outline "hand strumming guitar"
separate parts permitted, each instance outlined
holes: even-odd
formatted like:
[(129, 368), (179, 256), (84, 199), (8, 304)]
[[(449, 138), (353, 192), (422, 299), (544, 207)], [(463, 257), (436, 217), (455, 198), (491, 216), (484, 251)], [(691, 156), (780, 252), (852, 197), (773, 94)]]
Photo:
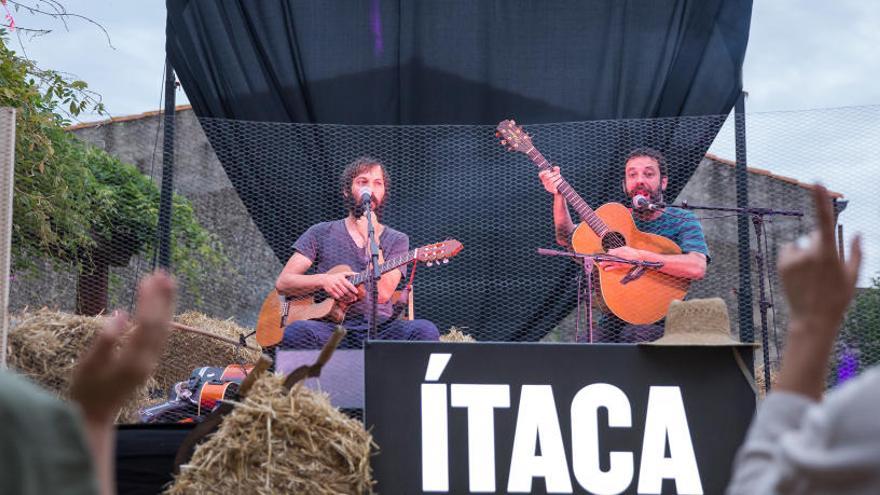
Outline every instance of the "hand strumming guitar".
[(351, 282), (348, 277), (355, 275), (357, 273), (350, 271), (345, 271), (336, 273), (327, 273), (321, 274), (321, 287), (325, 292), (335, 299), (348, 303), (356, 301), (358, 297), (358, 290)]
[[(607, 254), (628, 260), (635, 261), (645, 261), (644, 251), (627, 246), (610, 249)], [(631, 269), (632, 265), (607, 261), (599, 263), (600, 266), (603, 270), (608, 271), (618, 269)]]

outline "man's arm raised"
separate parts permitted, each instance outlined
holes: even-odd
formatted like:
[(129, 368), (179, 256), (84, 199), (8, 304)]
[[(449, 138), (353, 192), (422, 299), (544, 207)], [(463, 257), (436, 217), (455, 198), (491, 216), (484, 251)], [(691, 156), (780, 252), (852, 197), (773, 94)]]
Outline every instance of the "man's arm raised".
[(575, 226), (571, 218), (567, 203), (564, 197), (558, 190), (558, 185), (562, 180), (559, 167), (554, 165), (551, 169), (539, 172), (539, 178), (546, 191), (553, 195), (553, 213), (555, 233), (557, 244), (567, 248), (571, 248), (571, 237), (575, 229)]

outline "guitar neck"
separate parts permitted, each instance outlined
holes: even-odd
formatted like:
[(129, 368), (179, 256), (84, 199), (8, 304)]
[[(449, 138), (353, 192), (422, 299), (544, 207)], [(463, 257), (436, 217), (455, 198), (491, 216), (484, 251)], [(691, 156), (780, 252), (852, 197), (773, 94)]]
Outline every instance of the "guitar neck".
[[(409, 251), (402, 255), (391, 258), (379, 265), (380, 274), (383, 274), (399, 267), (415, 259), (418, 249), (418, 248)], [(367, 270), (362, 271), (351, 277), (350, 282), (356, 286), (365, 282), (371, 277), (371, 270), (367, 269)]]
[[(560, 176), (560, 181), (557, 185), (558, 190), (566, 200), (576, 211), (582, 220), (589, 225), (596, 235), (602, 236), (609, 231), (608, 227), (589, 205), (588, 205), (566, 180)], [(525, 152), (532, 162), (536, 164), (541, 170), (548, 170), (552, 167), (549, 162), (536, 148), (532, 147), (529, 151)]]

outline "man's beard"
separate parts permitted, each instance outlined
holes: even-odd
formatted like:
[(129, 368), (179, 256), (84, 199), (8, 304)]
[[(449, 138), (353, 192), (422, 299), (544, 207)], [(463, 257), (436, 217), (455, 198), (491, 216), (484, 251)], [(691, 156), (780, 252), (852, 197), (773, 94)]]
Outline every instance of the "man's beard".
[(652, 190), (645, 188), (638, 187), (628, 192), (627, 195), (631, 201), (636, 195), (642, 195), (648, 198), (649, 202), (653, 204), (663, 204), (663, 192), (661, 188), (657, 188), (656, 190)]
[[(364, 214), (364, 210), (363, 205), (360, 201), (355, 199), (352, 195), (346, 195), (344, 199), (345, 206), (348, 212), (356, 219), (361, 218)], [(371, 207), (377, 218), (381, 221), (383, 209), (385, 204), (384, 198), (383, 201), (378, 203), (371, 199)]]

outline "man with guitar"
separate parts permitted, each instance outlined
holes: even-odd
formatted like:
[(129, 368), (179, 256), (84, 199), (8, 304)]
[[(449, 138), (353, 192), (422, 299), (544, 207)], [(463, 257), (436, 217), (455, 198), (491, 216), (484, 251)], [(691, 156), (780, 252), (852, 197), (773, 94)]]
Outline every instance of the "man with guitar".
[[(646, 207), (631, 210), (637, 228), (643, 232), (660, 235), (674, 241), (681, 249), (681, 254), (662, 254), (625, 245), (608, 250), (607, 254), (634, 261), (661, 262), (662, 266), (659, 271), (667, 275), (688, 281), (702, 279), (707, 271), (708, 250), (700, 223), (691, 212), (673, 207), (659, 208)], [(624, 191), (631, 201), (640, 196), (646, 199), (649, 206), (663, 204), (663, 193), (667, 187), (668, 175), (666, 160), (660, 152), (649, 148), (641, 148), (632, 151), (626, 158), (622, 185)], [(568, 248), (572, 248), (572, 236), (576, 228), (571, 218), (566, 200), (558, 187), (564, 181), (558, 167), (554, 166), (540, 171), (539, 177), (545, 189), (554, 196), (553, 213), (557, 244)], [(631, 325), (609, 313), (602, 316), (593, 342), (641, 342), (655, 340), (664, 334), (661, 325)], [(606, 271), (631, 270), (631, 265), (607, 261), (599, 263), (599, 269)]]
[[(346, 167), (341, 178), (341, 193), (349, 216), (339, 220), (319, 223), (309, 228), (294, 244), (295, 252), (289, 260), (276, 281), (276, 290), (280, 295), (292, 297), (305, 296), (319, 291), (348, 307), (343, 324), (349, 332), (340, 347), (360, 347), (369, 330), (371, 309), (370, 292), (354, 285), (350, 278), (367, 268), (370, 256), (367, 232), (367, 220), (363, 207), (358, 200), (361, 192), (367, 188), (371, 191), (370, 212), (379, 249), (379, 263), (409, 251), (409, 240), (407, 235), (380, 223), (382, 209), (385, 203), (389, 178), (383, 163), (371, 158), (361, 157)], [(378, 294), (378, 338), (393, 340), (439, 340), (438, 328), (428, 320), (392, 320), (393, 306), (390, 300), (402, 277), (406, 272), (406, 264), (383, 274), (377, 284)], [(321, 348), (330, 337), (336, 324), (331, 321), (295, 320), (285, 328), (280, 348), (309, 349)], [(355, 271), (330, 270), (340, 265), (346, 265)], [(315, 273), (306, 273), (315, 264)]]

